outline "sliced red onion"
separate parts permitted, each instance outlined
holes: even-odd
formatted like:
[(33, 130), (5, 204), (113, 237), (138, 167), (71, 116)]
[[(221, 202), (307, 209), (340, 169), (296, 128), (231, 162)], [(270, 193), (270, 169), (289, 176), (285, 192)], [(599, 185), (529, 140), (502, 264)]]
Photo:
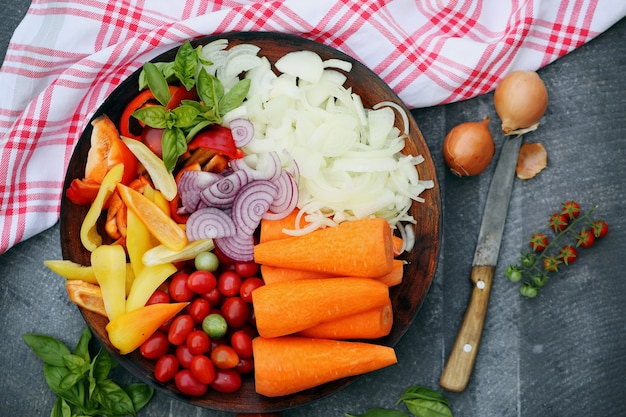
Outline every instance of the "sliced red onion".
[(232, 214), (236, 227), (244, 233), (252, 235), (258, 226), (263, 216), (268, 210), (270, 206), (278, 194), (278, 187), (270, 181), (264, 180), (254, 180), (243, 186), (233, 201)]
[(234, 235), (236, 231), (235, 225), (231, 217), (220, 209), (213, 207), (206, 207), (195, 211), (189, 215), (186, 225), (186, 233), (189, 240), (200, 240), (221, 238)]
[(226, 237), (214, 239), (215, 246), (225, 255), (234, 261), (245, 262), (254, 261), (254, 239), (251, 234), (247, 234), (239, 230), (234, 235)]
[(263, 219), (274, 220), (282, 219), (287, 216), (296, 208), (299, 195), (297, 183), (291, 174), (287, 171), (283, 171), (281, 175), (274, 183), (278, 188), (278, 193), (276, 197), (269, 207), (269, 211), (263, 215)]
[(188, 170), (183, 171), (178, 181), (178, 192), (181, 200), (181, 204), (185, 209), (185, 211), (190, 212), (194, 211), (199, 207), (201, 198), (200, 192), (223, 177), (219, 174), (197, 170)]
[(250, 181), (250, 178), (247, 172), (243, 170), (235, 171), (231, 174), (222, 178), (208, 187), (201, 191), (200, 199), (208, 206), (223, 208), (231, 206), (236, 196), (242, 187)]
[(243, 118), (238, 118), (230, 121), (229, 125), (235, 144), (238, 148), (242, 147), (249, 143), (252, 139), (254, 135), (254, 126), (250, 120)]

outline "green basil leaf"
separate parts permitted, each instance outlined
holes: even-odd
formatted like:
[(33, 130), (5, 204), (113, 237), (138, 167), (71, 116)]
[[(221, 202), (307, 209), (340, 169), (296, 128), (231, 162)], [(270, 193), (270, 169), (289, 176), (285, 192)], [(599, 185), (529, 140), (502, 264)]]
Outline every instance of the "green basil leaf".
[(65, 344), (50, 336), (34, 334), (24, 334), (23, 337), (24, 341), (28, 344), (37, 356), (45, 363), (56, 366), (64, 366), (63, 356), (71, 353)]
[(164, 129), (162, 137), (162, 158), (167, 169), (171, 172), (175, 168), (178, 158), (187, 150), (187, 143), (184, 134), (181, 129), (177, 127), (174, 127), (169, 129)]
[(197, 72), (198, 60), (196, 50), (194, 50), (189, 41), (185, 41), (179, 48), (175, 57), (173, 68), (174, 74), (185, 88), (189, 91), (195, 84), (195, 77)]
[(71, 404), (80, 406), (84, 403), (85, 393), (83, 384), (75, 384), (68, 389), (63, 387), (64, 380), (71, 372), (64, 366), (56, 366), (45, 363), (43, 369), (45, 379), (49, 387), (54, 393), (63, 398)]
[(112, 367), (112, 361), (110, 356), (107, 351), (101, 348), (98, 353), (94, 358), (90, 366), (90, 376), (97, 382), (101, 381), (106, 379)]
[[(161, 73), (166, 79), (174, 78), (174, 72), (173, 70), (174, 62), (155, 62), (154, 64)], [(142, 67), (142, 71), (140, 73), (138, 83), (138, 90), (141, 91), (148, 88), (147, 76), (145, 72)]]
[(88, 362), (86, 361), (80, 356), (73, 354), (68, 354), (63, 356), (63, 361), (65, 366), (72, 372), (76, 373), (83, 374), (87, 372), (89, 368)]
[(448, 405), (449, 401), (439, 392), (435, 390), (426, 387), (420, 386), (411, 386), (404, 391), (397, 403), (398, 404), (403, 401), (415, 399), (422, 399), (436, 401)]
[(71, 407), (67, 403), (63, 398), (57, 397), (54, 405), (51, 411), (50, 417), (72, 417)]
[(220, 80), (206, 71), (203, 67), (199, 72), (196, 88), (199, 97), (208, 109), (214, 108), (218, 108), (219, 102), (222, 98), (224, 94), (224, 88)]
[(77, 385), (79, 385), (79, 382), (85, 377), (85, 373), (78, 371), (70, 371), (65, 375), (59, 383), (58, 388), (63, 392), (65, 392)]
[(107, 412), (102, 414), (110, 414), (118, 416), (136, 415), (135, 409), (132, 401), (127, 393), (118, 385), (109, 378), (98, 383), (93, 396)]
[(191, 126), (195, 122), (196, 118), (199, 114), (199, 111), (193, 106), (181, 105), (171, 110), (174, 117), (174, 122), (173, 126), (183, 128)]
[(201, 130), (210, 125), (216, 122), (214, 122), (207, 120), (203, 120), (194, 125), (187, 133), (185, 137), (186, 142), (189, 143)]
[(139, 412), (150, 400), (154, 393), (154, 389), (146, 384), (140, 383), (136, 383), (134, 384), (130, 384), (122, 388), (126, 391), (134, 406), (135, 412)]
[(376, 408), (370, 408), (364, 413), (358, 416), (354, 416), (350, 414), (346, 414), (347, 417), (408, 417), (407, 414), (401, 411), (392, 409)]
[(78, 342), (76, 347), (73, 353), (81, 357), (86, 361), (90, 361), (89, 344), (92, 337), (92, 333), (87, 326), (83, 331)]
[(242, 79), (226, 93), (219, 102), (219, 115), (222, 116), (238, 107), (242, 104), (248, 93), (251, 83), (250, 79)]
[(162, 129), (166, 128), (167, 122), (167, 112), (164, 106), (146, 106), (148, 107), (141, 108), (135, 111), (132, 115), (134, 117), (151, 127), (156, 128)]
[(143, 68), (148, 86), (157, 100), (164, 106), (170, 101), (170, 94), (169, 87), (165, 77), (154, 63), (146, 62), (143, 66)]
[(198, 58), (199, 63), (205, 66), (209, 66), (213, 65), (213, 62), (206, 58), (203, 53), (203, 47), (201, 46), (197, 46), (195, 50), (196, 52), (197, 60)]
[(415, 399), (411, 400), (403, 401), (409, 411), (416, 416), (421, 417), (452, 417), (452, 413), (450, 409), (447, 405), (437, 401), (426, 400), (420, 399)]

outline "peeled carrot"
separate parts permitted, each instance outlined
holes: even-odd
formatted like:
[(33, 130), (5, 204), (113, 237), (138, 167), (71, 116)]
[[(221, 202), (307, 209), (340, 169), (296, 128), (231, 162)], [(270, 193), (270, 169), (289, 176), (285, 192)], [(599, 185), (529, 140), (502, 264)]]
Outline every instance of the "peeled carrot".
[(323, 323), (297, 333), (298, 336), (340, 340), (343, 339), (374, 339), (386, 336), (391, 330), (393, 323), (393, 314), (391, 300), (389, 300), (387, 304), (359, 313)]
[(298, 226), (296, 226), (296, 222), (299, 210), (295, 209), (285, 218), (273, 220), (263, 219), (260, 225), (260, 234), (259, 241), (264, 242), (286, 238), (294, 237), (283, 232), (283, 229), (293, 230), (293, 229), (305, 227), (307, 223), (302, 216)]
[[(329, 274), (322, 272), (285, 268), (269, 265), (260, 265), (261, 275), (265, 284), (287, 281), (291, 281), (307, 279), (338, 278), (338, 275)], [(399, 285), (402, 281), (403, 275), (403, 269), (405, 262), (401, 260), (393, 259), (393, 268), (391, 272), (380, 277), (373, 278), (389, 286)]]
[(269, 397), (288, 395), (294, 393), (345, 377), (359, 375), (379, 369), (397, 363), (397, 357), (393, 348), (375, 344), (289, 336), (275, 338), (268, 338), (258, 337), (253, 340), (253, 354), (255, 361), (255, 388), (257, 393)]
[(264, 242), (254, 246), (254, 258), (257, 263), (284, 267), (288, 268), (318, 271), (345, 276), (352, 276), (375, 277), (387, 274), (393, 269), (393, 246), (391, 230), (387, 221), (380, 218), (369, 218), (360, 220), (345, 222), (337, 226), (320, 229), (305, 235)]
[(394, 235), (392, 238), (393, 244), (393, 248), (394, 256), (398, 256), (403, 252), (402, 250), (403, 242), (402, 238)]
[(161, 210), (156, 204), (140, 193), (119, 183), (117, 187), (125, 204), (141, 219), (153, 236), (157, 239), (164, 245), (173, 250), (180, 250), (184, 248), (187, 243), (187, 238), (185, 233), (174, 220)]
[(258, 288), (252, 292), (252, 298), (258, 333), (264, 337), (277, 337), (297, 332), (324, 322), (353, 314), (386, 304), (389, 297), (388, 287), (378, 281), (367, 278), (329, 278), (309, 280), (290, 281), (268, 284)]

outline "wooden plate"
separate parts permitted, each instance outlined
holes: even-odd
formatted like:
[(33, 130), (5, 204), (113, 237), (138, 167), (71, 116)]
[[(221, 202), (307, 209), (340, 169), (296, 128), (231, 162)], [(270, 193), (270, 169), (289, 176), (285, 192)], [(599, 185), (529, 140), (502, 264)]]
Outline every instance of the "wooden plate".
[[(434, 276), (438, 256), (441, 218), (440, 195), (436, 174), (429, 150), (414, 120), (409, 113), (410, 139), (406, 146), (407, 153), (424, 155), (426, 161), (417, 166), (420, 178), (435, 180), (435, 187), (422, 193), (425, 203), (414, 203), (411, 212), (417, 222), (415, 226), (416, 246), (405, 258), (408, 262), (405, 267), (403, 283), (389, 290), (393, 305), (394, 321), (391, 333), (386, 337), (374, 342), (394, 347), (410, 326), (421, 306)], [(346, 378), (295, 394), (276, 398), (267, 398), (255, 393), (253, 375), (245, 376), (240, 392), (231, 394), (223, 394), (210, 389), (206, 396), (191, 398), (180, 394), (172, 383), (162, 384), (153, 378), (154, 362), (144, 359), (137, 351), (121, 357), (109, 343), (105, 329), (106, 319), (88, 311), (81, 311), (93, 333), (115, 358), (131, 373), (161, 391), (187, 402), (206, 408), (237, 413), (252, 413), (276, 411), (292, 408), (335, 393), (353, 381), (356, 377)], [(225, 34), (206, 37), (192, 42), (194, 46), (203, 45), (219, 38), (227, 38), (230, 46), (242, 43), (253, 43), (261, 48), (259, 54), (267, 57), (272, 63), (288, 52), (307, 49), (316, 52), (324, 59), (336, 58), (352, 62), (353, 66), (345, 85), (350, 87), (361, 97), (367, 109), (382, 101), (392, 101), (402, 106), (400, 99), (377, 75), (354, 59), (336, 50), (315, 42), (291, 35), (261, 32)], [(64, 192), (61, 205), (60, 228), (62, 252), (64, 258), (85, 265), (90, 265), (90, 253), (83, 248), (80, 239), (80, 226), (88, 208), (70, 203)], [(137, 93), (138, 71), (121, 84), (107, 99), (97, 111), (95, 117), (106, 113), (114, 122), (118, 121), (125, 105)], [(65, 190), (74, 178), (83, 178), (87, 154), (90, 144), (91, 124), (82, 134), (70, 161), (65, 182)], [(156, 58), (155, 61), (171, 61), (177, 52), (173, 49)]]

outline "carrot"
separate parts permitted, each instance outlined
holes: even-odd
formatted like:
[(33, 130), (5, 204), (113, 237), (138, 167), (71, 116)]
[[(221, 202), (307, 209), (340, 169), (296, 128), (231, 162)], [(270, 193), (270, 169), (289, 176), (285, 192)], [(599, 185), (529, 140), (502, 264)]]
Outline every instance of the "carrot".
[(289, 336), (275, 338), (268, 338), (258, 337), (253, 340), (253, 355), (255, 359), (255, 387), (257, 393), (269, 397), (288, 395), (294, 393), (345, 377), (358, 375), (377, 370), (390, 365), (397, 363), (397, 357), (393, 348), (375, 344)]
[(154, 237), (158, 239), (162, 244), (173, 250), (181, 250), (187, 243), (187, 238), (185, 233), (174, 220), (162, 211), (156, 204), (140, 193), (131, 188), (118, 183), (117, 187), (120, 195), (126, 204), (142, 221)]
[(262, 219), (260, 226), (260, 234), (259, 241), (262, 242), (292, 237), (294, 237), (283, 232), (283, 229), (293, 230), (293, 229), (305, 227), (307, 225), (303, 215), (300, 219), (299, 226), (296, 226), (296, 220), (300, 210), (295, 209), (285, 218), (274, 220)]
[(374, 339), (388, 335), (391, 330), (393, 322), (393, 314), (391, 300), (385, 305), (334, 320), (323, 323), (297, 333), (298, 336), (328, 339)]
[(311, 270), (346, 276), (378, 277), (388, 273), (393, 269), (393, 247), (391, 230), (387, 221), (380, 218), (369, 218), (360, 220), (345, 222), (333, 227), (328, 227), (300, 236), (264, 242), (254, 246), (254, 258), (257, 263), (296, 269)]
[[(337, 278), (337, 275), (329, 274), (322, 272), (285, 268), (269, 265), (260, 265), (261, 275), (265, 284), (269, 284), (277, 282), (307, 279)], [(381, 282), (390, 287), (402, 283), (404, 260), (393, 259), (393, 268), (391, 272), (382, 276), (373, 278)]]
[(258, 333), (264, 337), (275, 337), (289, 334), (306, 329), (327, 321), (364, 311), (387, 303), (389, 296), (388, 287), (378, 281), (367, 278), (329, 278), (321, 279), (279, 282), (262, 286), (252, 292), (252, 298)]
[(403, 242), (402, 238), (394, 235), (392, 238), (393, 244), (393, 248), (394, 256), (398, 256), (403, 252), (402, 248), (403, 246)]

